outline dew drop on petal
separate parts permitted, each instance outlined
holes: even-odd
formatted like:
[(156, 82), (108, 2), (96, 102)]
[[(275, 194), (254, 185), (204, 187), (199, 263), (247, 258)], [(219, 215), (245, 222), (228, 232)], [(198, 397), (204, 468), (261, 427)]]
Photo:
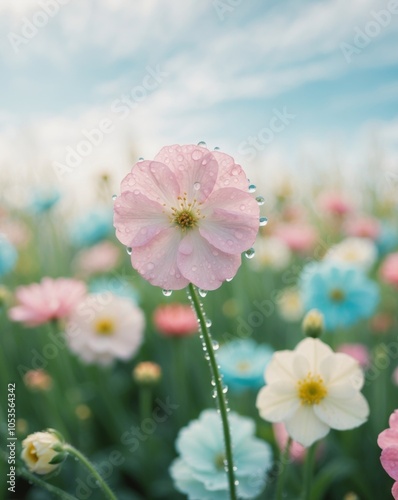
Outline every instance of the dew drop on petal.
[(132, 253), (132, 248), (130, 247), (126, 247), (126, 251), (128, 255), (131, 255)]
[(240, 205), (240, 210), (243, 211), (246, 209), (246, 206), (243, 204)]
[(269, 220), (265, 217), (261, 217), (259, 220), (259, 224), (260, 226), (264, 226), (267, 225), (268, 221)]
[(217, 151), (221, 149), (217, 146), (215, 147), (214, 148), (215, 151)]
[(227, 283), (228, 282), (231, 282), (233, 280), (232, 276), (231, 278), (226, 278)]
[(245, 253), (245, 256), (249, 259), (251, 259), (255, 256), (255, 252), (254, 248), (252, 248), (248, 249)]
[(205, 297), (206, 297), (208, 292), (207, 291), (202, 289), (198, 289), (198, 292), (200, 296), (204, 298)]
[(195, 182), (193, 186), (195, 188), (193, 189), (197, 191), (201, 188), (201, 184), (199, 182)]
[(265, 201), (264, 197), (262, 196), (258, 196), (257, 195), (256, 200), (259, 206), (260, 204), (260, 206), (264, 205)]
[(164, 289), (163, 288), (162, 292), (164, 296), (168, 297), (172, 295), (172, 290)]
[(198, 144), (198, 146), (206, 148), (207, 146), (206, 142), (204, 141), (199, 141)]
[(250, 184), (248, 189), (249, 193), (254, 193), (256, 190), (256, 186), (254, 184)]
[(117, 195), (115, 194), (113, 196), (112, 194), (112, 199), (114, 202), (117, 198)]

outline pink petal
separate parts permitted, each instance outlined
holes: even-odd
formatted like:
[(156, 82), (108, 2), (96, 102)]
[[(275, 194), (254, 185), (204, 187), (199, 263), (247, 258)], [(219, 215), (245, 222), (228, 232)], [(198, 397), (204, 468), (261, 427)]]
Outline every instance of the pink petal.
[(135, 164), (132, 169), (131, 173), (124, 178), (121, 184), (121, 192), (130, 191), (136, 194), (140, 193), (152, 200), (161, 204), (165, 202), (172, 205), (176, 200), (180, 193), (180, 187), (176, 177), (172, 171), (165, 165), (157, 161), (142, 161)]
[(380, 459), (382, 465), (385, 470), (394, 480), (398, 480), (398, 447), (387, 447), (382, 451)]
[(240, 265), (241, 261), (240, 255), (235, 255), (227, 254), (215, 248), (202, 237), (199, 232), (194, 230), (189, 232), (182, 241), (180, 245), (177, 259), (178, 267), (185, 278), (198, 287), (207, 290), (213, 290), (218, 288), (227, 279), (234, 277)]
[(398, 430), (389, 428), (380, 433), (377, 440), (378, 446), (383, 449), (387, 447), (389, 447), (394, 446), (398, 448)]
[(216, 181), (219, 167), (214, 155), (205, 148), (200, 146), (188, 145), (181, 146), (176, 145), (164, 147), (154, 159), (160, 161), (168, 166), (174, 173), (178, 180), (181, 189), (180, 193), (186, 193), (189, 201), (195, 198), (198, 202), (202, 202), (209, 196), (213, 189)]
[(114, 206), (114, 225), (116, 229), (117, 238), (126, 246), (132, 247), (144, 245), (157, 235), (164, 229), (170, 225), (168, 218), (163, 206), (157, 202), (138, 192), (125, 191), (116, 200)]
[(212, 153), (217, 161), (219, 166), (219, 170), (216, 184), (215, 188), (221, 188), (232, 187), (237, 188), (246, 192), (248, 191), (248, 181), (246, 175), (241, 166), (235, 163), (234, 159), (230, 156), (226, 154), (219, 151), (213, 151)]
[(202, 213), (205, 217), (201, 222), (199, 231), (201, 235), (215, 247), (224, 252), (232, 254), (241, 253), (252, 246), (256, 238), (259, 227), (259, 206), (255, 199), (248, 193), (232, 188), (215, 190), (204, 204), (202, 209)]
[(155, 236), (145, 245), (134, 248), (131, 257), (132, 266), (148, 281), (153, 285), (161, 287), (165, 289), (174, 290), (181, 289), (188, 285), (189, 281), (180, 270), (177, 265), (177, 255), (182, 236), (181, 231), (177, 228), (169, 228), (164, 230)]
[(395, 410), (391, 415), (389, 419), (389, 426), (393, 429), (397, 430), (398, 432), (398, 410)]
[(395, 482), (392, 488), (391, 492), (393, 496), (394, 500), (398, 500), (398, 482)]

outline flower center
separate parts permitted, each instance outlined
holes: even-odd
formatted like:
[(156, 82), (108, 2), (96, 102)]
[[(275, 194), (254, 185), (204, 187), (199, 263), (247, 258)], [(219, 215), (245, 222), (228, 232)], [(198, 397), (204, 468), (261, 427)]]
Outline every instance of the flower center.
[(30, 459), (31, 459), (33, 463), (37, 463), (39, 459), (36, 453), (35, 447), (34, 447), (33, 443), (29, 445), (28, 451), (28, 455)]
[(320, 376), (316, 376), (309, 373), (305, 379), (299, 380), (297, 385), (298, 391), (298, 395), (302, 403), (302, 404), (309, 405), (319, 404), (327, 395), (327, 389), (323, 380)]
[(329, 292), (329, 296), (332, 301), (337, 302), (342, 302), (345, 298), (345, 294), (341, 289), (335, 288), (337, 289), (333, 289)]
[(195, 198), (192, 202), (188, 203), (187, 199), (187, 195), (185, 192), (184, 195), (178, 197), (178, 207), (171, 207), (171, 213), (170, 220), (173, 224), (178, 226), (184, 231), (196, 227), (200, 219), (205, 217), (201, 215), (199, 205), (202, 203), (197, 203), (197, 200)]
[(113, 320), (109, 318), (101, 318), (95, 322), (94, 328), (96, 333), (99, 335), (111, 335), (114, 333), (115, 329), (115, 324)]
[(214, 460), (215, 465), (217, 470), (224, 470), (225, 468), (225, 455), (222, 453), (218, 453), (220, 454), (217, 454)]
[(236, 367), (239, 372), (245, 372), (249, 371), (250, 367), (250, 363), (249, 362), (245, 360), (246, 361), (241, 361), (237, 363)]

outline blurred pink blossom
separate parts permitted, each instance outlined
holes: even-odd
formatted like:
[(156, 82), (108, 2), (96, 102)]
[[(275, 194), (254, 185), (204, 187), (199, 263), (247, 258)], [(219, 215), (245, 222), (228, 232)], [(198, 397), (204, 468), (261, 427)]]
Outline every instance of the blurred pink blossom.
[(368, 348), (364, 344), (356, 343), (345, 343), (338, 346), (337, 351), (338, 352), (344, 353), (350, 356), (355, 359), (359, 363), (362, 368), (367, 368), (370, 364), (370, 354)]
[(120, 258), (120, 249), (112, 243), (108, 241), (104, 241), (86, 249), (81, 250), (77, 255), (74, 261), (74, 267), (81, 275), (86, 276), (98, 273), (105, 273), (110, 271), (116, 267)]
[(392, 253), (387, 256), (383, 262), (380, 268), (380, 276), (382, 280), (386, 283), (398, 288), (398, 252)]
[(365, 237), (374, 240), (377, 238), (380, 232), (380, 225), (379, 221), (375, 218), (368, 216), (357, 217), (351, 218), (346, 222), (344, 227), (346, 235), (357, 237)]
[(0, 232), (4, 234), (7, 238), (15, 247), (19, 248), (25, 246), (31, 238), (31, 233), (27, 225), (23, 221), (14, 219), (0, 219)]
[(155, 310), (153, 318), (156, 327), (160, 332), (166, 336), (183, 336), (190, 335), (198, 331), (198, 324), (196, 316), (192, 308), (188, 305), (173, 303), (174, 304), (161, 305)]
[(132, 249), (131, 258), (132, 266), (151, 284), (172, 290), (182, 289), (190, 283), (207, 290), (215, 290), (227, 279), (234, 277), (241, 263), (241, 253), (253, 246), (259, 227), (259, 207), (255, 199), (249, 194), (247, 178), (241, 167), (228, 155), (217, 151), (210, 151), (204, 147), (192, 145), (182, 146), (174, 145), (163, 148), (153, 161), (141, 161), (134, 165), (130, 174), (121, 183), (121, 194), (114, 202), (114, 222), (117, 237), (123, 244)]
[(72, 312), (86, 293), (86, 285), (82, 282), (74, 279), (62, 278), (56, 279), (45, 277), (40, 282), (25, 286), (21, 286), (17, 288), (15, 294), (17, 301), (17, 305), (9, 310), (9, 316), (12, 320), (21, 322), (28, 326), (37, 326), (53, 320), (65, 318), (72, 313)]
[[(389, 419), (389, 428), (383, 431), (379, 434), (377, 442), (382, 451), (380, 458), (381, 463), (386, 472), (396, 481), (398, 481), (398, 410), (395, 410), (391, 415)], [(395, 500), (398, 500), (398, 483), (395, 482), (392, 489), (392, 494)]]
[(278, 225), (275, 229), (273, 234), (283, 241), (293, 252), (306, 253), (312, 250), (317, 240), (317, 234), (315, 229), (311, 225), (304, 223), (298, 223), (287, 223)]
[[(281, 423), (274, 423), (272, 425), (276, 441), (279, 448), (282, 452), (284, 450), (287, 444), (289, 437), (285, 427), (284, 423), (280, 422)], [(289, 452), (289, 455), (291, 459), (298, 462), (302, 462), (304, 460), (306, 453), (306, 448), (302, 445), (295, 441), (292, 441)]]
[(393, 319), (391, 315), (389, 314), (384, 312), (380, 312), (371, 318), (370, 323), (371, 329), (376, 333), (385, 333), (390, 329), (393, 324)]
[(348, 200), (346, 196), (341, 193), (337, 192), (325, 192), (321, 193), (317, 200), (319, 208), (323, 211), (332, 215), (341, 216), (345, 215), (350, 212), (351, 212), (353, 208), (352, 203)]

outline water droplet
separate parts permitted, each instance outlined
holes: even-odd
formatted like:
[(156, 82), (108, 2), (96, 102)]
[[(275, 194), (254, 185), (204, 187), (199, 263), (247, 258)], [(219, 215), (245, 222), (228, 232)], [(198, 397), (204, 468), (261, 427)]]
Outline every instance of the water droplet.
[(216, 146), (217, 147), (214, 147), (215, 152), (216, 151), (220, 150), (220, 147)]
[(211, 327), (212, 326), (212, 322), (211, 319), (207, 318), (205, 322), (205, 323), (207, 327)]
[(249, 259), (251, 259), (255, 256), (255, 252), (254, 248), (252, 248), (248, 249), (245, 253), (245, 256)]
[(211, 360), (210, 359), (210, 356), (207, 352), (205, 355), (206, 356), (204, 356), (207, 361)]
[(228, 391), (228, 386), (224, 385), (226, 386), (223, 386), (222, 391), (225, 395)]
[(234, 484), (237, 486), (239, 485), (239, 480), (235, 480)]
[(248, 188), (249, 193), (254, 193), (256, 190), (256, 186), (254, 184), (250, 184)]
[(172, 295), (172, 290), (164, 289), (163, 288), (162, 292), (164, 296), (168, 297)]
[(138, 161), (140, 162), (145, 160), (144, 159), (143, 157), (139, 157)]
[(259, 220), (259, 224), (260, 226), (264, 226), (267, 225), (268, 221), (269, 220), (265, 217), (261, 217)]
[(199, 146), (206, 148), (207, 146), (206, 142), (204, 141), (199, 141), (198, 143), (198, 147)]
[(233, 466), (233, 471), (237, 471), (238, 470), (237, 466)]
[(215, 388), (212, 392), (212, 396), (214, 399), (217, 398), (217, 391)]
[(126, 251), (128, 255), (131, 255), (132, 253), (132, 248), (130, 247), (126, 247)]
[(258, 196), (257, 195), (256, 200), (259, 206), (260, 204), (260, 206), (264, 205), (265, 201), (264, 197), (262, 196)]
[(193, 189), (197, 191), (201, 188), (201, 184), (199, 182), (195, 182), (193, 186), (195, 188)]
[(117, 195), (115, 194), (113, 196), (112, 194), (112, 199), (114, 202), (117, 198)]
[(232, 278), (226, 278), (227, 283), (228, 282), (230, 282), (234, 279)]
[(216, 386), (216, 382), (214, 378), (212, 378), (211, 380), (211, 384), (214, 388)]
[(198, 292), (200, 296), (204, 298), (204, 296), (205, 298), (208, 292), (207, 291), (202, 289), (198, 289)]
[(219, 349), (219, 345), (218, 341), (214, 340), (212, 342), (213, 350), (215, 350), (215, 351)]

